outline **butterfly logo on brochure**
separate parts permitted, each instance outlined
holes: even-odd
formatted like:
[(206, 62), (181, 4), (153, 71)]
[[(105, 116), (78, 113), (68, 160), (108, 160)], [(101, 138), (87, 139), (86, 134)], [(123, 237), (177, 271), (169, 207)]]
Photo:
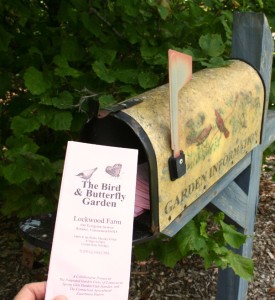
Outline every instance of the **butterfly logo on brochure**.
[[(122, 168), (122, 164), (115, 164), (112, 166), (108, 166), (105, 168), (105, 172), (113, 177), (118, 177), (120, 176), (120, 172)], [(96, 168), (85, 170), (80, 173), (75, 176), (78, 176), (82, 178), (82, 179), (89, 180), (98, 168), (96, 166)]]
[[(113, 207), (117, 207), (117, 202), (125, 200), (126, 195), (122, 194), (121, 184), (112, 184), (104, 182), (100, 183), (93, 182), (92, 178), (97, 170), (98, 172), (98, 167), (95, 168), (84, 170), (75, 175), (82, 179), (81, 184), (82, 182), (82, 187), (77, 189), (74, 194), (76, 196), (80, 196), (84, 197), (81, 202), (85, 205), (100, 206)], [(114, 178), (119, 178), (121, 174), (122, 164), (118, 163), (111, 166), (106, 166), (105, 173)]]

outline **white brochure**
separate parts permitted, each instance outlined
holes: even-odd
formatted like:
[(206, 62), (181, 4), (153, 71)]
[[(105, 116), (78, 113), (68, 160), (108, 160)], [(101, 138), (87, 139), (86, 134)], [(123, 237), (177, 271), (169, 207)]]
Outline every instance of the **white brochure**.
[(45, 300), (51, 300), (58, 295), (65, 295), (69, 300), (88, 299), (115, 299), (124, 300), (128, 299), (131, 259), (133, 226), (138, 150), (104, 146), (75, 142), (68, 142), (58, 207), (48, 276), (46, 296)]

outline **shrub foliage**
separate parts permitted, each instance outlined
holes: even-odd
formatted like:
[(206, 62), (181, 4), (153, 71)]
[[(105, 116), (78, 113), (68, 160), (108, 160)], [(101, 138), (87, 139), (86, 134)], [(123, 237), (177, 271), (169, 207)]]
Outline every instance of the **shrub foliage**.
[[(0, 198), (1, 212), (6, 215), (15, 215), (22, 217), (46, 212), (55, 209), (58, 198), (66, 141), (77, 139), (82, 126), (93, 114), (90, 103), (97, 102), (103, 107), (167, 82), (167, 50), (172, 49), (192, 55), (195, 70), (207, 67), (217, 67), (225, 64), (225, 59), (229, 57), (231, 44), (233, 11), (261, 11), (266, 13), (271, 26), (275, 25), (275, 9), (272, 1), (252, 0), (239, 1), (217, 0), (108, 0), (104, 1), (98, 0), (2, 0), (0, 4), (0, 74), (1, 78), (0, 91)], [(275, 98), (275, 84), (272, 88), (271, 100)]]

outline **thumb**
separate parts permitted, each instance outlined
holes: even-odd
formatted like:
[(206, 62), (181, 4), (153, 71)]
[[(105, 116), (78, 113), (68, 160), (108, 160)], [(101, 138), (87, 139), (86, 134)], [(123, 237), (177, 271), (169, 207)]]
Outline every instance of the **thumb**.
[(67, 297), (62, 295), (59, 295), (54, 298), (52, 299), (55, 300), (68, 300), (68, 298)]

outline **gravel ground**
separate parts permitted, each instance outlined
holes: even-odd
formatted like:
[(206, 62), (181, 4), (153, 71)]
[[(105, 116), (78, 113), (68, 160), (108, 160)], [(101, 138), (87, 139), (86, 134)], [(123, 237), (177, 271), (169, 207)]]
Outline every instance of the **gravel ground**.
[[(174, 269), (166, 268), (153, 258), (146, 261), (140, 262), (133, 261), (131, 271), (130, 296), (130, 300), (139, 300), (154, 299), (158, 300), (189, 299), (203, 299), (208, 300), (215, 299), (217, 274), (218, 272), (217, 268), (204, 269), (202, 259), (195, 257), (190, 257), (176, 265)], [(255, 227), (255, 232), (253, 258), (255, 264), (254, 279), (249, 285), (248, 295), (247, 299), (268, 300), (275, 299), (275, 196), (275, 183), (271, 181), (272, 176), (275, 172), (275, 157), (271, 157), (268, 166), (268, 170), (262, 171), (261, 188), (261, 195)], [(32, 269), (28, 268), (22, 264), (22, 241), (18, 233), (18, 220), (11, 218), (0, 217), (0, 300), (12, 300), (14, 296), (23, 285), (28, 282), (45, 280), (47, 276), (47, 267), (39, 262), (40, 252), (36, 251), (36, 259)]]

